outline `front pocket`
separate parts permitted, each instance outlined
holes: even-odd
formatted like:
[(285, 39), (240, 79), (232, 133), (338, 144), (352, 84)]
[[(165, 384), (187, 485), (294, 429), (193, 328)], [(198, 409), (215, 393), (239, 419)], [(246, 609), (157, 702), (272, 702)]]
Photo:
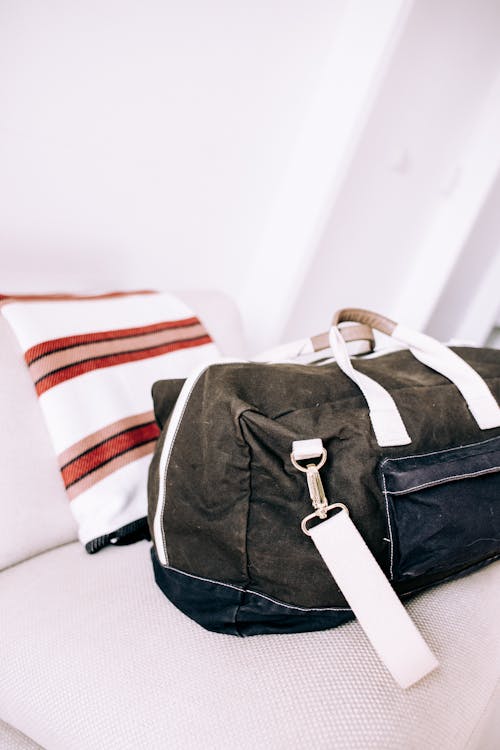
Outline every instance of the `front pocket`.
[(500, 555), (500, 436), (478, 443), (423, 455), (383, 460), (380, 466), (382, 488), (385, 496), (391, 547), (391, 580), (403, 581), (434, 574), (450, 575)]

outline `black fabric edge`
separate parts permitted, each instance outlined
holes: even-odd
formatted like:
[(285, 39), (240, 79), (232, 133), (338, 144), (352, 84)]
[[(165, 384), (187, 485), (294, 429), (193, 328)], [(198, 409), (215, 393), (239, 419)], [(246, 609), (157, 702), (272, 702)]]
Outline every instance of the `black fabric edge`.
[(123, 526), (112, 532), (93, 539), (85, 544), (86, 551), (90, 554), (94, 554), (108, 546), (122, 546), (132, 544), (138, 541), (145, 540), (150, 540), (151, 538), (147, 521), (147, 517), (143, 517)]
[(293, 633), (328, 629), (339, 626), (353, 619), (354, 615), (350, 609), (300, 609), (277, 602), (266, 597), (225, 583), (207, 580), (160, 564), (153, 546), (151, 552), (156, 583), (168, 599), (182, 612), (207, 630), (231, 635), (248, 636), (264, 634)]
[[(403, 585), (411, 585), (414, 587), (397, 595), (404, 601), (430, 589), (433, 589), (442, 584), (449, 583), (471, 575), (500, 560), (500, 553), (460, 568), (453, 571), (444, 577), (442, 573), (438, 573), (434, 575), (433, 580), (418, 585), (418, 578), (397, 581), (399, 589)], [(425, 576), (419, 576), (420, 580)]]

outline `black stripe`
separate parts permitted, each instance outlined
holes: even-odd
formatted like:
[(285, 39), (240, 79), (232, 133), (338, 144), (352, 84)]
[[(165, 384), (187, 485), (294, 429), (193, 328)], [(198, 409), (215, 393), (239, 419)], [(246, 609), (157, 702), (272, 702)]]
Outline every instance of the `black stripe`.
[[(91, 341), (85, 341), (83, 340), (78, 343), (60, 347), (39, 355), (33, 359), (30, 359), (28, 366), (45, 357), (66, 350), (88, 345), (135, 338), (146, 335), (151, 335), (164, 333), (166, 331), (174, 331), (178, 329), (182, 329), (202, 325), (200, 320), (199, 322), (181, 323), (173, 327), (161, 328), (155, 331), (129, 334), (121, 336), (108, 337), (100, 339), (94, 339)], [(94, 335), (92, 334), (73, 334), (73, 336), (85, 335)], [(34, 349), (37, 345), (30, 347)], [(70, 338), (72, 336), (68, 336), (64, 338)], [(153, 326), (158, 324), (149, 324)]]
[(62, 471), (76, 461), (80, 460), (81, 458), (90, 452), (102, 446), (111, 440), (121, 435), (123, 435), (133, 430), (151, 425), (156, 423), (155, 418), (147, 422), (140, 423), (129, 428), (125, 429), (113, 434), (97, 443), (66, 463), (60, 467), (60, 471)]
[(91, 357), (74, 362), (55, 369), (51, 371), (34, 382), (36, 385), (57, 373), (84, 363), (93, 361), (102, 360), (127, 354), (137, 353), (161, 348), (165, 346), (169, 346), (184, 342), (190, 342), (197, 341), (210, 335), (207, 333), (196, 337), (176, 340), (166, 343), (159, 344), (155, 346), (150, 346), (139, 349), (135, 349), (125, 350), (106, 355), (107, 354), (100, 355), (96, 357)]
[(136, 444), (118, 453), (107, 459), (72, 482), (64, 486), (68, 489), (79, 482), (83, 479), (114, 460), (118, 457), (122, 456), (131, 451), (139, 447), (147, 444), (156, 442), (157, 438), (153, 438)]
[(171, 602), (185, 614), (208, 630), (232, 635), (247, 636), (271, 633), (289, 633), (320, 630), (338, 626), (354, 618), (353, 612), (348, 608), (341, 608), (334, 610), (299, 609), (271, 599), (263, 595), (219, 582), (196, 577), (170, 567), (162, 567), (153, 546), (151, 553), (156, 583)]

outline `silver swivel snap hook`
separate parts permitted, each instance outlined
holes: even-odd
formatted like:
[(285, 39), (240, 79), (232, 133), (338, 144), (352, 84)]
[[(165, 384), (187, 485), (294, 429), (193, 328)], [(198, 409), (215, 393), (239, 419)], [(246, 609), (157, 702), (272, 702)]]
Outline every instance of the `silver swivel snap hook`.
[[(291, 461), (294, 467), (301, 472), (305, 473), (307, 481), (310, 498), (314, 509), (314, 512), (306, 516), (301, 523), (301, 529), (306, 535), (311, 536), (307, 526), (308, 521), (316, 517), (322, 520), (326, 519), (329, 511), (336, 508), (340, 508), (348, 513), (347, 507), (342, 503), (337, 503), (329, 504), (326, 497), (319, 470), (326, 462), (327, 454), (326, 450), (323, 446), (321, 439), (310, 439), (312, 440), (294, 441), (292, 445), (292, 451), (290, 455)], [(308, 461), (313, 458), (320, 459), (315, 463), (307, 463), (305, 467), (299, 464), (298, 461)]]

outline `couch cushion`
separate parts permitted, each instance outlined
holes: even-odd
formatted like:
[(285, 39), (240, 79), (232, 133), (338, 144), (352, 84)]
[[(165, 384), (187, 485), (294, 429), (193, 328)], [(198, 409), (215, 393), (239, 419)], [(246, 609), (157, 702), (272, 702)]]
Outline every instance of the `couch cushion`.
[(4, 750), (44, 750), (40, 746), (24, 735), (4, 722), (0, 721), (0, 747)]
[(50, 750), (196, 748), (305, 748), (347, 750), (457, 750), (487, 747), (480, 737), (473, 746), (469, 743), (500, 677), (500, 641), (498, 637), (500, 566), (498, 562), (475, 574), (424, 593), (409, 603), (410, 613), (440, 661), (441, 668), (407, 691), (399, 689), (372, 652), (356, 621), (330, 631), (289, 635), (258, 636), (244, 639), (207, 632), (178, 612), (153, 583), (148, 543), (142, 542), (134, 546), (107, 550), (90, 558), (78, 544), (71, 543), (1, 573), (0, 648), (0, 717)]
[(2, 418), (0, 437), (1, 468), (0, 475), (0, 569), (32, 556), (40, 552), (77, 539), (76, 524), (70, 510), (53, 448), (22, 353), (6, 320), (0, 316), (0, 346), (2, 353), (2, 361), (0, 369), (0, 411)]

